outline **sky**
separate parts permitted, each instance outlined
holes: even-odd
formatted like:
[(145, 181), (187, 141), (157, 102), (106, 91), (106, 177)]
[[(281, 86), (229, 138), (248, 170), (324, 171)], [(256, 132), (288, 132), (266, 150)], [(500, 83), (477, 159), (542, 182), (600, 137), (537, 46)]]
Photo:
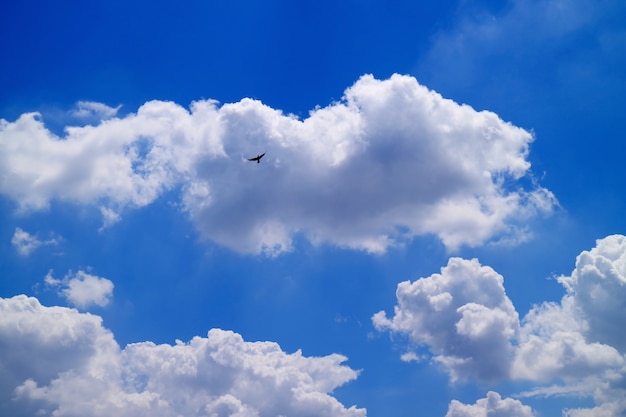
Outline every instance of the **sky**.
[[(95, 1), (32, 1), (0, 4), (0, 354), (0, 415), (23, 416), (389, 417), (626, 416), (626, 170), (626, 3), (619, 0), (270, 1)], [(265, 153), (259, 163), (247, 159)]]

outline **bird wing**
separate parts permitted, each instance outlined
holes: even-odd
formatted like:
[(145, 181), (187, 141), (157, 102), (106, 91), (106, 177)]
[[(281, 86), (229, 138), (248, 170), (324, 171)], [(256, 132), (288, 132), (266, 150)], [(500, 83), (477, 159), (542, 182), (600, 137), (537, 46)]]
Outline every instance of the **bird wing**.
[(255, 157), (251, 158), (246, 159), (249, 161), (260, 161), (260, 159), (266, 154), (264, 153), (262, 154), (260, 154)]

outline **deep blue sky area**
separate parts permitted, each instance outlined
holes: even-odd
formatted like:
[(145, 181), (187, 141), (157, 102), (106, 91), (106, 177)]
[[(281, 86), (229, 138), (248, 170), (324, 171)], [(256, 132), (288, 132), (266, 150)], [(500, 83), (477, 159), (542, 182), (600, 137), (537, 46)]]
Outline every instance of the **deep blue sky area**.
[[(140, 415), (414, 417), (596, 415), (619, 416), (625, 413), (626, 340), (616, 331), (626, 318), (626, 196), (626, 6), (620, 0), (268, 1), (37, 1), (0, 4), (0, 380), (0, 414), (61, 416)], [(259, 164), (245, 159), (266, 152)]]
[[(315, 106), (340, 99), (344, 89), (365, 72), (384, 78), (396, 72), (411, 72), (416, 53), (427, 47), (428, 37), (437, 27), (451, 17), (450, 7), (455, 2), (441, 2), (436, 5), (399, 2), (194, 2), (187, 4), (139, 1), (130, 3), (104, 2), (88, 5), (77, 2), (22, 4), (16, 3), (3, 5), (8, 25), (3, 25), (2, 40), (7, 62), (20, 63), (5, 69), (3, 102), (15, 103), (29, 98), (34, 101), (23, 106), (38, 105), (37, 99), (70, 104), (78, 100), (97, 99), (113, 105), (123, 100), (129, 111), (144, 101), (152, 99), (174, 100), (185, 104), (204, 97), (226, 102), (252, 97), (285, 111), (304, 115)], [(65, 91), (63, 97), (58, 97), (57, 90)], [(132, 97), (136, 102), (126, 103)]]

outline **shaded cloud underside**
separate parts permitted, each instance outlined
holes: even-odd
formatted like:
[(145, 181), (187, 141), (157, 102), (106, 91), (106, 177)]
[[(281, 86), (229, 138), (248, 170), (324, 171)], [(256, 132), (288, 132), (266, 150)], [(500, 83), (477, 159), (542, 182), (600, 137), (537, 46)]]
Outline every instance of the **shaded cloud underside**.
[[(123, 209), (148, 205), (168, 189), (181, 189), (181, 204), (203, 236), (239, 252), (277, 254), (291, 249), (293, 233), (300, 233), (314, 243), (328, 243), (380, 253), (417, 235), (436, 234), (450, 250), (463, 245), (478, 245), (493, 239), (519, 240), (528, 238), (522, 222), (540, 212), (549, 212), (557, 202), (549, 191), (528, 180), (530, 165), (527, 159), (532, 135), (487, 111), (479, 111), (443, 98), (408, 76), (395, 75), (384, 81), (365, 75), (346, 91), (342, 101), (314, 110), (303, 121), (251, 99), (219, 106), (212, 100), (194, 102), (188, 110), (172, 102), (150, 101), (126, 117), (113, 117), (118, 110), (91, 103), (81, 103), (78, 112), (107, 117), (100, 124), (67, 128), (63, 139), (50, 132), (36, 114), (24, 114), (14, 122), (0, 121), (0, 192), (16, 201), (22, 210), (44, 209), (54, 200), (99, 206), (105, 227), (119, 220)], [(243, 158), (267, 152), (261, 164), (250, 164)]]

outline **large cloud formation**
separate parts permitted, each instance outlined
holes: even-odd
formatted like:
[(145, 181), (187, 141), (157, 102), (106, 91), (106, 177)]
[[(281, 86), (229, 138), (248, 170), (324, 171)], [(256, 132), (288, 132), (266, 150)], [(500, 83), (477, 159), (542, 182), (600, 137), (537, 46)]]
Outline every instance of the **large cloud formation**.
[(354, 407), (346, 408), (329, 394), (333, 389), (357, 377), (357, 372), (342, 364), (347, 358), (337, 354), (321, 357), (304, 357), (300, 351), (287, 355), (275, 342), (246, 342), (236, 333), (215, 329), (209, 331), (207, 337), (195, 337), (189, 343), (178, 342), (174, 345), (156, 345), (150, 342), (132, 344), (120, 349), (111, 332), (103, 327), (101, 317), (62, 307), (44, 307), (34, 298), (17, 296), (0, 301), (0, 414), (15, 416), (147, 416), (200, 416), (273, 417), (281, 415), (340, 417), (365, 417), (365, 410)]
[(521, 321), (504, 289), (502, 276), (477, 261), (452, 258), (439, 274), (398, 285), (394, 316), (389, 319), (384, 311), (372, 316), (377, 329), (407, 335), (416, 346), (428, 346), (435, 362), (443, 366), (453, 381), (474, 378), (490, 381), (509, 379), (531, 381), (543, 385), (520, 395), (525, 396), (573, 395), (593, 397), (597, 404), (595, 409), (568, 410), (569, 415), (620, 415), (626, 411), (626, 388), (626, 346), (623, 333), (623, 324), (626, 319), (626, 236), (614, 235), (598, 241), (596, 247), (579, 255), (572, 275), (557, 279), (567, 291), (560, 303), (546, 302), (531, 309)]
[[(329, 242), (335, 245), (378, 252), (420, 234), (436, 234), (450, 250), (463, 245), (478, 245), (492, 239), (526, 239), (528, 234), (519, 221), (540, 212), (550, 212), (556, 201), (549, 191), (533, 183), (525, 190), (521, 181), (529, 174), (528, 152), (533, 136), (527, 131), (502, 120), (495, 114), (455, 103), (422, 86), (413, 77), (396, 75), (384, 81), (365, 75), (345, 91), (342, 101), (314, 110), (303, 121), (250, 98), (220, 106), (212, 100), (194, 102), (188, 110), (172, 102), (151, 101), (125, 117), (113, 117), (118, 110), (81, 102), (81, 108), (107, 119), (95, 125), (67, 127), (65, 136), (60, 138), (47, 129), (37, 114), (24, 114), (15, 122), (0, 121), (0, 192), (15, 200), (21, 209), (43, 209), (54, 199), (100, 206), (106, 225), (117, 221), (124, 208), (147, 206), (167, 190), (180, 188), (182, 206), (205, 237), (239, 252), (275, 254), (292, 249), (292, 237), (297, 232), (314, 243)], [(264, 151), (268, 153), (261, 164), (249, 164), (244, 158)]]

